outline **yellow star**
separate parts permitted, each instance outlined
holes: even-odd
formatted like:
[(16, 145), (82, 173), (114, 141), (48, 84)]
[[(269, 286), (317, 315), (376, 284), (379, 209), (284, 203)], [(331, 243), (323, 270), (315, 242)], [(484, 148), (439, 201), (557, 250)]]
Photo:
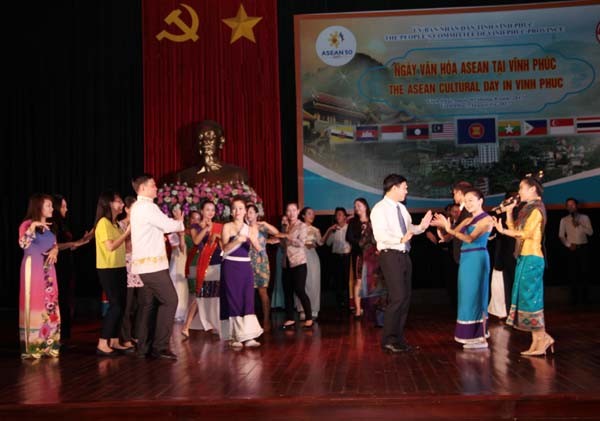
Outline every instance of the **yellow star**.
[(241, 4), (235, 17), (221, 20), (232, 29), (232, 34), (230, 43), (232, 44), (243, 36), (256, 44), (252, 28), (263, 18), (261, 17), (248, 17), (242, 3)]

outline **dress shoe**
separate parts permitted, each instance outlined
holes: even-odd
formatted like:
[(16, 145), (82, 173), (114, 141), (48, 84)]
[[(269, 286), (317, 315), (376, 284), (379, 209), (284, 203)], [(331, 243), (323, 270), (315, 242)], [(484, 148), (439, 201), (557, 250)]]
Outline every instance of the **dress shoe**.
[(171, 351), (167, 349), (168, 350), (157, 351), (153, 350), (150, 355), (154, 358), (163, 359), (167, 359), (176, 360), (178, 356)]
[(401, 352), (409, 352), (416, 351), (420, 349), (420, 347), (415, 345), (410, 345), (406, 343), (402, 344), (398, 344), (395, 346), (399, 348), (403, 351)]
[(97, 348), (96, 350), (96, 354), (99, 356), (106, 357), (113, 357), (118, 355), (119, 354), (115, 351), (114, 350), (109, 352), (103, 351)]
[(119, 348), (113, 348), (113, 351), (115, 351), (119, 353), (124, 355), (128, 355), (132, 354), (136, 352), (136, 348), (132, 346), (131, 347)]
[(384, 344), (382, 348), (385, 352), (390, 353), (400, 353), (404, 352), (404, 348), (403, 350), (399, 345), (393, 344), (386, 344), (385, 346)]

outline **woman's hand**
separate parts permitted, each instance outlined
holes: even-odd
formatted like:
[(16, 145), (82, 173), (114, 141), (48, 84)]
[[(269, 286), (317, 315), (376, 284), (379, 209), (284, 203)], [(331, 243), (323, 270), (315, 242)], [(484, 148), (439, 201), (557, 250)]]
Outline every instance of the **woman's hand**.
[(48, 266), (53, 265), (57, 262), (58, 251), (58, 247), (56, 246), (50, 250), (44, 253), (43, 254), (47, 256), (47, 257), (44, 264)]
[(50, 225), (52, 225), (53, 224), (49, 222), (33, 221), (30, 225), (28, 229), (29, 229), (32, 234), (37, 228), (41, 227), (43, 232), (50, 229)]
[(494, 226), (499, 233), (502, 234), (504, 233), (504, 228), (502, 222), (502, 220), (493, 216), (492, 217)]
[(434, 226), (442, 228), (447, 231), (451, 230), (451, 225), (449, 220), (443, 214), (437, 213), (434, 218)]

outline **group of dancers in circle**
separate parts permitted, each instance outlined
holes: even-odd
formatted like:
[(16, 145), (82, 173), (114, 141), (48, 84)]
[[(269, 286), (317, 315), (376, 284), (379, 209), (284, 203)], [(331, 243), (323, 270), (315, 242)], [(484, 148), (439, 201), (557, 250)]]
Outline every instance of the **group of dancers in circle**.
[[(285, 330), (296, 329), (298, 309), (303, 329), (313, 329), (320, 302), (319, 291), (311, 291), (306, 278), (316, 276), (306, 264), (318, 257), (314, 248), (324, 243), (334, 246), (335, 236), (344, 231), (344, 240), (349, 240), (350, 249), (333, 254), (344, 260), (349, 254), (354, 275), (354, 309), (357, 319), (362, 316), (361, 300), (385, 298), (382, 348), (391, 353), (413, 351), (404, 338), (404, 325), (410, 299), (410, 239), (432, 225), (436, 227), (441, 241), (458, 240), (461, 244), (458, 277), (458, 309), (454, 339), (466, 348), (487, 348), (490, 265), (487, 243), (492, 230), (515, 239), (517, 264), (507, 325), (532, 333), (531, 345), (522, 355), (545, 355), (549, 348), (553, 350), (554, 340), (545, 330), (543, 289), (544, 257), (542, 243), (546, 221), (542, 183), (535, 177), (525, 177), (520, 182), (518, 196), (520, 200), (501, 206), (502, 219), (484, 212), (484, 197), (480, 191), (464, 184), (455, 191), (455, 200), (461, 207), (461, 217), (454, 221), (442, 214), (427, 213), (419, 225), (414, 225), (403, 204), (407, 193), (407, 180), (393, 173), (384, 180), (384, 197), (371, 211), (366, 200), (359, 198), (354, 203), (354, 215), (348, 223), (344, 209), (336, 210), (336, 223), (321, 237), (319, 230), (312, 225), (314, 211), (289, 202), (280, 228), (259, 220), (258, 206), (235, 197), (231, 205), (231, 221), (223, 224), (214, 221), (216, 213), (214, 202), (206, 201), (188, 215), (186, 228), (181, 210), (175, 208), (170, 218), (153, 203), (158, 189), (151, 175), (144, 174), (135, 178), (132, 183), (137, 196), (123, 198), (116, 192), (104, 192), (99, 197), (94, 229), (76, 241), (65, 233), (66, 200), (43, 194), (32, 194), (26, 216), (19, 229), (19, 245), (25, 251), (21, 266), (20, 319), (21, 354), (23, 358), (55, 357), (59, 355), (62, 337), (70, 335), (70, 309), (59, 310), (59, 282), (55, 265), (61, 251), (69, 252), (95, 239), (98, 277), (109, 302), (96, 350), (99, 356), (134, 354), (140, 357), (177, 358), (169, 346), (179, 301), (169, 260), (179, 259), (189, 297), (182, 319), (181, 335), (187, 339), (194, 328), (213, 332), (235, 349), (255, 348), (261, 345), (258, 339), (271, 328), (269, 295), (267, 289), (271, 276), (266, 248), (267, 243), (280, 243), (286, 321), (279, 327)], [(254, 307), (255, 288), (260, 296), (264, 319), (259, 324)], [(333, 265), (343, 272), (346, 262), (341, 260)], [(61, 324), (61, 319), (68, 320), (68, 333)], [(348, 300), (342, 292), (340, 302), (347, 306)]]

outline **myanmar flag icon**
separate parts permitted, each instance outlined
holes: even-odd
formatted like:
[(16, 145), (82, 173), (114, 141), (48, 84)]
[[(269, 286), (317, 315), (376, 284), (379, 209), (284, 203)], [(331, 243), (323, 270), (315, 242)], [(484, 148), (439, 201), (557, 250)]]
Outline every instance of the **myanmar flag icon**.
[(500, 121), (498, 124), (498, 136), (500, 137), (517, 136), (521, 136), (521, 121)]

